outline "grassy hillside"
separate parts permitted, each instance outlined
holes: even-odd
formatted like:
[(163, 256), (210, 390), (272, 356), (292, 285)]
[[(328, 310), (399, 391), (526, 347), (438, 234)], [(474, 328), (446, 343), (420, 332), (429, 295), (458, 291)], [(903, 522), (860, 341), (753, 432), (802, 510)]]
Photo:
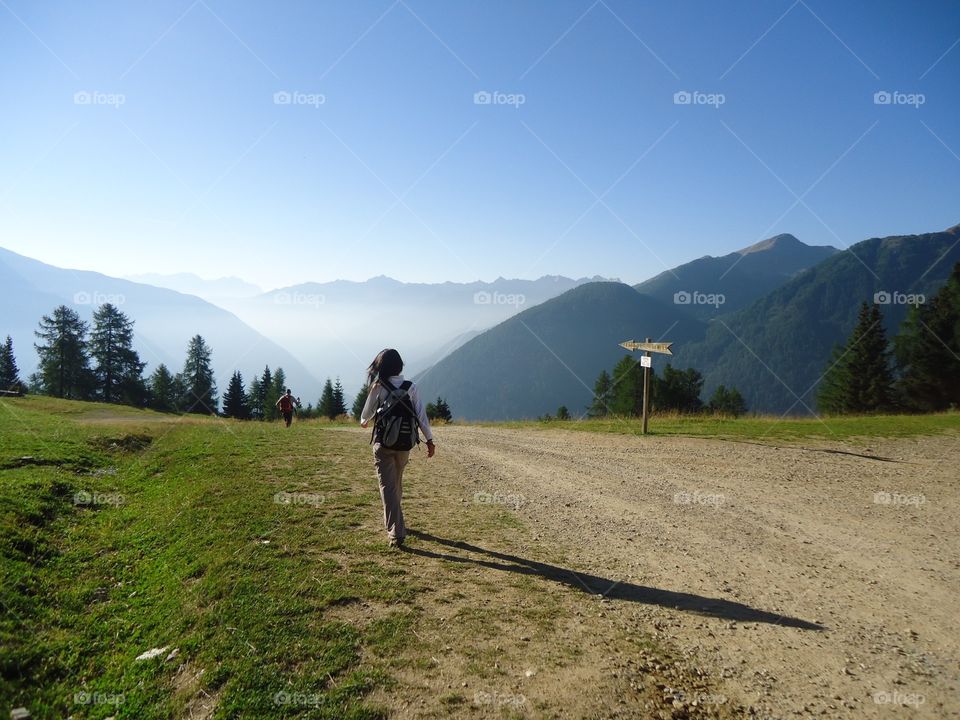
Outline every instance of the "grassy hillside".
[[(815, 409), (816, 387), (835, 344), (844, 342), (854, 327), (860, 302), (873, 303), (875, 293), (923, 294), (931, 298), (947, 279), (955, 263), (960, 261), (960, 229), (954, 228), (946, 232), (870, 239), (851, 246), (850, 251), (836, 254), (746, 308), (711, 322), (704, 341), (675, 349), (679, 365), (701, 368), (705, 377), (704, 395), (708, 396), (719, 383), (740, 388), (750, 409), (775, 413), (806, 413), (806, 406)], [(881, 304), (888, 334), (891, 338), (906, 315), (907, 304)]]
[[(440, 361), (418, 378), (427, 397), (444, 396), (455, 416), (473, 420), (527, 419), (555, 412), (562, 403), (577, 416), (591, 403), (594, 381), (601, 370), (611, 370), (623, 353), (616, 345), (625, 338), (673, 340), (675, 358), (658, 357), (654, 364), (659, 369), (668, 362), (679, 368), (694, 367), (704, 375), (703, 399), (707, 400), (719, 384), (739, 388), (752, 412), (802, 414), (815, 407), (816, 384), (824, 371), (834, 345), (845, 341), (854, 326), (860, 302), (873, 302), (877, 292), (894, 300), (882, 306), (889, 337), (897, 331), (909, 307), (902, 300), (908, 295), (934, 296), (960, 258), (959, 227), (937, 233), (869, 239), (839, 253), (830, 248), (809, 248), (790, 236), (780, 236), (747, 253), (719, 287), (715, 280), (736, 258), (708, 258), (677, 268), (679, 278), (665, 273), (634, 289), (618, 283), (589, 283), (530, 309), (479, 335)], [(728, 293), (735, 301), (709, 310), (707, 320), (696, 319), (696, 306), (673, 303), (671, 294), (678, 290)], [(826, 259), (787, 280), (783, 272), (825, 255)], [(780, 286), (733, 313), (729, 309), (764, 292), (773, 284)]]
[[(13, 707), (24, 705), (37, 717), (105, 717), (122, 710), (121, 717), (155, 718), (180, 716), (184, 707), (205, 703), (200, 688), (225, 716), (281, 717), (275, 697), (280, 692), (312, 693), (316, 717), (375, 717), (362, 698), (384, 679), (381, 668), (360, 665), (360, 651), (386, 644), (404, 623), (416, 586), (383, 561), (379, 537), (345, 532), (361, 523), (377, 496), (373, 484), (358, 488), (349, 478), (370, 470), (351, 436), (302, 424), (283, 434), (274, 425), (229, 423), (205, 418), (179, 419), (128, 409), (29, 397), (0, 407), (0, 514), (3, 554), (0, 696)], [(364, 631), (326, 617), (326, 609), (347, 603), (373, 600), (392, 603), (398, 609)], [(307, 493), (288, 505), (273, 501), (276, 492)], [(156, 658), (137, 662), (134, 658), (154, 648), (167, 648)], [(355, 561), (343, 566), (336, 558), (348, 556)]]
[[(442, 443), (434, 461), (415, 453), (404, 479), (405, 511), (414, 534), (404, 552), (386, 547), (366, 431), (316, 421), (282, 425), (170, 416), (123, 407), (29, 397), (0, 401), (0, 714), (25, 706), (35, 719), (302, 718), (382, 718), (405, 712), (421, 717), (583, 716), (606, 713), (605, 697), (644, 712), (672, 712), (675, 698), (715, 692), (713, 681), (687, 668), (691, 659), (612, 612), (587, 611), (601, 601), (581, 577), (616, 586), (563, 555), (564, 550), (538, 542), (510, 506), (469, 501), (476, 491)], [(691, 718), (742, 716), (736, 704), (687, 709)], [(639, 658), (643, 676), (601, 670), (614, 655), (622, 666)], [(596, 692), (583, 694), (579, 682), (589, 683)]]
[(449, 404), (455, 417), (478, 419), (530, 418), (553, 412), (563, 403), (575, 414), (584, 411), (592, 399), (593, 383), (602, 369), (610, 370), (625, 352), (617, 343), (647, 336), (681, 342), (702, 336), (705, 325), (672, 304), (666, 304), (640, 293), (623, 283), (599, 282), (583, 285), (521, 313), (466, 343), (420, 376), (418, 380), (424, 397), (442, 396)]

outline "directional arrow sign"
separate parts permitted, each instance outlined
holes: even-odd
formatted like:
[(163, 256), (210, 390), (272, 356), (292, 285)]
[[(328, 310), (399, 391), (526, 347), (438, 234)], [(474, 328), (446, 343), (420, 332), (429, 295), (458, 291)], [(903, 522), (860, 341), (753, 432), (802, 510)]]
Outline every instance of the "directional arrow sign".
[(620, 346), (631, 351), (637, 350), (660, 353), (668, 355), (672, 355), (671, 347), (673, 343), (667, 342), (640, 342), (631, 340), (620, 343)]

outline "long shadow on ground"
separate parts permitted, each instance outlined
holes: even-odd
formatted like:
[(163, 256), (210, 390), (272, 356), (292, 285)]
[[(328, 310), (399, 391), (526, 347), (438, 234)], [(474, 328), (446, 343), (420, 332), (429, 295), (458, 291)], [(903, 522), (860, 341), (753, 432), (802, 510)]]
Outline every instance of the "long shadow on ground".
[(822, 625), (772, 612), (763, 611), (738, 602), (686, 593), (666, 590), (613, 580), (486, 549), (463, 542), (445, 539), (423, 532), (408, 529), (408, 534), (419, 539), (501, 561), (457, 555), (403, 545), (403, 551), (416, 555), (455, 562), (467, 563), (498, 570), (542, 577), (590, 594), (608, 598), (661, 606), (698, 614), (742, 622), (759, 622), (811, 630), (826, 630)]

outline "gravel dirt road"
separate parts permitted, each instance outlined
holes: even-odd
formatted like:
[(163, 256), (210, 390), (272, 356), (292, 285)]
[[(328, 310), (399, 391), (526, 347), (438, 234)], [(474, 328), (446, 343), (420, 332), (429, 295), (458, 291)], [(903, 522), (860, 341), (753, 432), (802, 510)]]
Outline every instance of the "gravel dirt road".
[(719, 678), (724, 695), (756, 714), (769, 717), (960, 717), (960, 535), (958, 531), (960, 438), (954, 436), (777, 445), (772, 443), (453, 426), (437, 429), (440, 451), (433, 467), (418, 463), (424, 474), (456, 478), (461, 503), (505, 503), (533, 533), (525, 556), (540, 557), (561, 550), (577, 571), (569, 581), (630, 609), (633, 621)]

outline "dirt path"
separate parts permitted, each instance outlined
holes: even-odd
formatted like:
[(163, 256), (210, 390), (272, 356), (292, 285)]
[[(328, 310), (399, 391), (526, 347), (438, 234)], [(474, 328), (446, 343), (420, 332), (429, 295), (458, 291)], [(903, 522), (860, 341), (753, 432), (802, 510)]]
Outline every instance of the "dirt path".
[(799, 447), (778, 447), (757, 443), (449, 426), (439, 430), (438, 474), (456, 478), (463, 496), (452, 501), (505, 504), (535, 533), (523, 557), (548, 558), (560, 550), (577, 574), (571, 579), (628, 611), (631, 622), (691, 658), (721, 682), (724, 695), (763, 716), (891, 717), (906, 712), (917, 718), (960, 717), (960, 535), (958, 529), (960, 442), (956, 437), (904, 439)]

